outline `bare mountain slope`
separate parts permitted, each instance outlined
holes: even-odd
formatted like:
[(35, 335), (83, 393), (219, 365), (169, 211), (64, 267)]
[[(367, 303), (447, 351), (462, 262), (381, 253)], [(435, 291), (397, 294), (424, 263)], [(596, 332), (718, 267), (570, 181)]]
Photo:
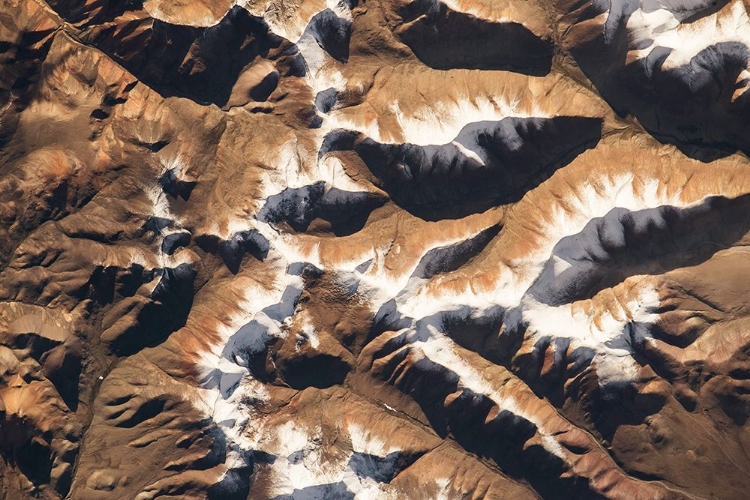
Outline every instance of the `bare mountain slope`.
[(141, 499), (427, 499), (480, 498), (745, 499), (750, 472), (750, 176), (749, 147), (750, 20), (745, 2), (598, 0), (341, 0), (208, 1), (4, 0), (0, 13), (0, 498)]

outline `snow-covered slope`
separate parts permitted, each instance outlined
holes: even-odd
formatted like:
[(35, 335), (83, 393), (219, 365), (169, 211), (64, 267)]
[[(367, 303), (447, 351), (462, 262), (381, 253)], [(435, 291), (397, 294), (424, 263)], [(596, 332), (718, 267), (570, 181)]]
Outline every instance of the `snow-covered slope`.
[(139, 2), (9, 0), (0, 14), (0, 498), (452, 499), (457, 498), (744, 498), (750, 467), (747, 307), (750, 203), (746, 96), (750, 27), (744, 2), (401, 0), (354, 1), (314, 0)]

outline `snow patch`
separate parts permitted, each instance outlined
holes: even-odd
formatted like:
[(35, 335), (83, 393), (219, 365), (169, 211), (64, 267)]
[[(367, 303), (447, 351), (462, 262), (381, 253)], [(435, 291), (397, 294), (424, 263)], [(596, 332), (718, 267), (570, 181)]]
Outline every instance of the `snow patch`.
[(534, 414), (526, 412), (516, 399), (503, 388), (496, 388), (478, 371), (456, 352), (454, 341), (438, 330), (437, 321), (432, 321), (419, 321), (415, 330), (407, 330), (407, 342), (411, 343), (412, 347), (421, 351), (425, 358), (444, 367), (458, 376), (459, 380), (459, 386), (485, 396), (494, 402), (501, 411), (505, 410), (535, 424), (542, 439), (542, 443), (547, 451), (564, 459), (565, 456), (561, 447), (545, 429), (542, 421)]
[(630, 47), (640, 47), (635, 51), (639, 58), (644, 58), (658, 50), (667, 49), (668, 54), (663, 65), (663, 69), (676, 68), (690, 64), (691, 59), (710, 46), (726, 42), (738, 42), (750, 47), (750, 19), (742, 1), (733, 0), (729, 6), (716, 13), (690, 23), (681, 23), (689, 17), (712, 6), (709, 2), (682, 2), (675, 6), (670, 2), (666, 5), (658, 4), (660, 8), (654, 10), (654, 6), (646, 6), (648, 2), (643, 0), (640, 8), (630, 15), (626, 26), (630, 36)]
[[(342, 129), (357, 131), (382, 144), (397, 144), (408, 143), (420, 146), (452, 143), (467, 124), (478, 122), (492, 122), (511, 117), (530, 118), (548, 118), (552, 116), (543, 110), (535, 103), (530, 105), (522, 104), (520, 95), (508, 99), (479, 97), (459, 99), (448, 102), (436, 102), (429, 106), (420, 107), (409, 114), (404, 113), (398, 100), (392, 103), (389, 111), (396, 117), (399, 129), (395, 130), (391, 127), (387, 130), (381, 129), (378, 120), (358, 121), (343, 113), (331, 112), (324, 121), (329, 130)], [(469, 155), (473, 153), (467, 149)]]
[(371, 429), (367, 428), (355, 423), (350, 423), (347, 427), (347, 431), (351, 440), (352, 446), (352, 450), (357, 453), (363, 453), (383, 458), (390, 454), (401, 451), (399, 447), (387, 444), (380, 438), (372, 434)]
[[(296, 499), (327, 498), (336, 491), (346, 496), (352, 495), (356, 498), (367, 499), (396, 498), (395, 493), (388, 485), (378, 481), (374, 478), (390, 476), (395, 463), (396, 455), (382, 453), (388, 449), (382, 442), (374, 440), (359, 426), (352, 424), (347, 427), (355, 450), (340, 455), (325, 453), (324, 447), (326, 443), (321, 428), (304, 429), (292, 420), (268, 429), (263, 422), (249, 433), (250, 439), (245, 443), (250, 449), (261, 450), (278, 458), (266, 467), (271, 477), (272, 496), (290, 496)], [(386, 460), (358, 458), (363, 453)], [(385, 471), (371, 470), (381, 466)]]

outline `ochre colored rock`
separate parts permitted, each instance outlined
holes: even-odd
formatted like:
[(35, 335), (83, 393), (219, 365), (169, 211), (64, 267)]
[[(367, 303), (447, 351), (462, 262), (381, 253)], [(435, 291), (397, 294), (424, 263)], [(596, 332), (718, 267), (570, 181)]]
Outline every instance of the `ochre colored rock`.
[(59, 1), (7, 0), (0, 8), (0, 498), (14, 499), (323, 499), (480, 498), (745, 499), (750, 470), (750, 279), (749, 69), (750, 19), (742, 0), (674, 4), (647, 2), (436, 0)]

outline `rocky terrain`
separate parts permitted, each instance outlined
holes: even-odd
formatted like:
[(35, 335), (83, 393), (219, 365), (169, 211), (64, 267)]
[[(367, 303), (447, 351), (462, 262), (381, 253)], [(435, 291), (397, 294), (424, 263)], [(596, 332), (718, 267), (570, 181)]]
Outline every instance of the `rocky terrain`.
[(750, 2), (721, 0), (3, 0), (0, 4), (0, 499), (532, 499), (745, 499), (750, 479), (750, 214)]

